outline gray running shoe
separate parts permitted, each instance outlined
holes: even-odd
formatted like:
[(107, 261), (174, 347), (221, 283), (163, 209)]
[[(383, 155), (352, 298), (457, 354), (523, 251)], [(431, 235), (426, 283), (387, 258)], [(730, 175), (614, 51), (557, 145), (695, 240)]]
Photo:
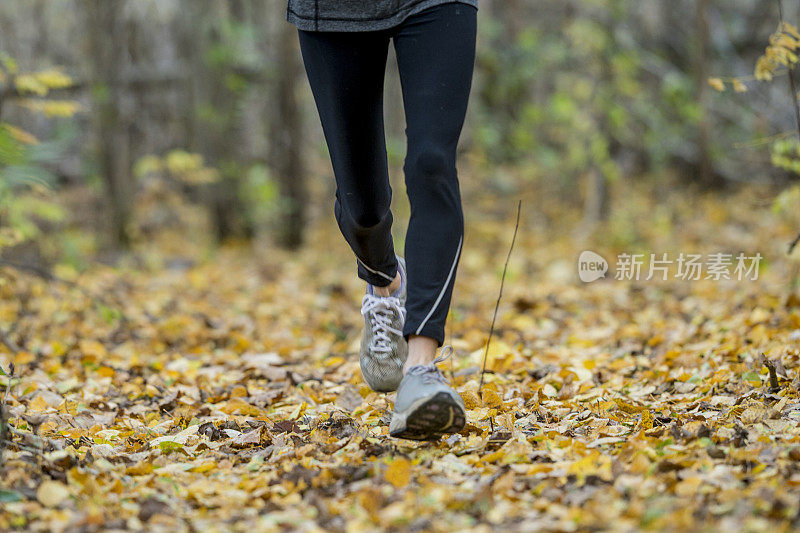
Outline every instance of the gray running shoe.
[(440, 438), (442, 434), (461, 431), (465, 424), (465, 407), (462, 399), (448, 384), (436, 365), (452, 354), (452, 348), (447, 346), (442, 351), (440, 356), (429, 366), (418, 365), (409, 369), (399, 386), (394, 406), (394, 410), (389, 429), (391, 436), (415, 440), (435, 440)]
[(372, 286), (368, 285), (366, 294), (363, 299), (361, 312), (365, 319), (365, 328), (361, 343), (360, 364), (363, 378), (372, 389), (379, 392), (388, 392), (395, 391), (403, 377), (402, 370), (408, 355), (408, 345), (402, 333), (406, 315), (405, 308), (407, 289), (405, 261), (398, 257), (398, 267), (401, 277), (401, 287), (392, 296), (384, 297), (375, 295)]

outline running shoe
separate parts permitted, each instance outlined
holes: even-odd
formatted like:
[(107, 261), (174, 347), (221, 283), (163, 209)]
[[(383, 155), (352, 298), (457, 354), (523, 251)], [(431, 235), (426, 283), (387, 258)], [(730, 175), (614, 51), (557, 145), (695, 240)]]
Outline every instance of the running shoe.
[(452, 347), (446, 346), (438, 358), (430, 365), (419, 365), (411, 367), (401, 381), (397, 394), (389, 430), (391, 436), (415, 440), (436, 440), (446, 433), (459, 432), (465, 426), (465, 407), (460, 395), (450, 387), (436, 365), (449, 357), (452, 353)]
[(403, 369), (408, 353), (408, 346), (403, 334), (406, 312), (405, 306), (407, 290), (405, 261), (398, 257), (398, 269), (401, 279), (401, 286), (393, 295), (384, 297), (375, 294), (372, 286), (368, 284), (366, 293), (363, 299), (361, 312), (365, 320), (365, 329), (362, 339), (359, 359), (363, 378), (372, 389), (379, 392), (387, 392), (396, 391), (403, 377)]

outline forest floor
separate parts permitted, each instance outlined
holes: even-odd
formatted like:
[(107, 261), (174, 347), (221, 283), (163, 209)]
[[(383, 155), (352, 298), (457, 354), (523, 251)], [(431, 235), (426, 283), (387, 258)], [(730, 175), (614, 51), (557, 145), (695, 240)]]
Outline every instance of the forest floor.
[[(113, 268), (96, 265), (81, 273), (60, 266), (53, 281), (24, 270), (3, 269), (0, 278), (0, 321), (8, 344), (0, 347), (0, 365), (14, 376), (0, 376), (0, 396), (10, 419), (0, 467), (0, 530), (61, 531), (124, 529), (155, 531), (356, 531), (380, 529), (433, 531), (710, 530), (780, 531), (800, 528), (800, 300), (797, 294), (798, 262), (785, 251), (799, 227), (796, 210), (773, 209), (774, 192), (752, 189), (720, 197), (633, 187), (613, 204), (612, 219), (586, 240), (575, 236), (580, 213), (534, 192), (524, 193), (521, 224), (488, 357), (484, 389), (478, 390), (482, 361), (505, 258), (513, 231), (517, 195), (493, 202), (489, 193), (466, 193), (467, 235), (447, 334), (456, 354), (441, 367), (468, 406), (467, 428), (431, 444), (393, 439), (386, 434), (394, 395), (373, 393), (361, 381), (356, 351), (363, 322), (358, 310), (363, 287), (354, 275), (355, 264), (330, 219), (323, 216), (311, 229), (309, 245), (298, 253), (236, 247), (179, 255), (155, 243)], [(651, 252), (677, 260), (679, 254), (734, 254), (729, 280), (676, 280), (645, 280)], [(582, 250), (593, 250), (611, 263), (607, 279), (582, 284), (577, 275), (577, 259)], [(646, 253), (641, 280), (614, 280), (614, 266), (622, 253)], [(762, 254), (758, 280), (736, 280), (734, 256)]]

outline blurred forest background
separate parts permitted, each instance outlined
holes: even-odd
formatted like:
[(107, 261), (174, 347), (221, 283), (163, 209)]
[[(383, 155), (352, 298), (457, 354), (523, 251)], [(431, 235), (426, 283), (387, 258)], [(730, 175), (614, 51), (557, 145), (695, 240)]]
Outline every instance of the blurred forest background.
[[(0, 5), (0, 241), (5, 259), (37, 263), (59, 261), (81, 268), (88, 257), (114, 261), (118, 250), (157, 242), (176, 243), (176, 236), (213, 242), (253, 240), (298, 248), (311, 221), (331, 218), (333, 181), (317, 117), (303, 71), (294, 28), (284, 21), (285, 2), (274, 0), (8, 0)], [(753, 69), (779, 24), (779, 3), (774, 0), (644, 0), (633, 2), (621, 0), (483, 0), (473, 99), (461, 147), (465, 188), (508, 196), (538, 185), (579, 216), (584, 235), (612, 216), (610, 199), (640, 182), (652, 187), (653, 194), (683, 188), (724, 192), (748, 183), (773, 184), (780, 190), (797, 178), (798, 159), (795, 118), (785, 66), (797, 59), (784, 59), (772, 84), (755, 78)], [(386, 116), (393, 180), (400, 185), (404, 146), (401, 98), (395, 65), (390, 57), (386, 85)], [(781, 14), (788, 23), (799, 19), (794, 2)], [(395, 194), (402, 215), (405, 195)]]
[[(797, 98), (800, 0), (774, 0), (481, 0), (477, 65), (459, 162), (466, 230), (446, 340), (457, 353), (441, 366), (467, 405), (467, 428), (437, 443), (416, 444), (388, 437), (392, 396), (373, 392), (362, 382), (357, 358), (364, 322), (355, 305), (364, 288), (333, 218), (334, 178), (284, 0), (1, 0), (0, 5), (0, 530), (41, 531), (376, 531), (800, 531), (800, 253), (787, 248), (800, 230), (800, 161)], [(608, 259), (625, 252), (675, 259), (684, 254), (761, 257), (759, 278), (613, 279), (582, 284), (574, 261), (588, 248)], [(401, 251), (409, 210), (403, 187), (404, 121), (396, 63), (390, 55), (386, 78), (385, 110), (397, 249)], [(508, 271), (504, 271), (519, 199), (522, 215)]]

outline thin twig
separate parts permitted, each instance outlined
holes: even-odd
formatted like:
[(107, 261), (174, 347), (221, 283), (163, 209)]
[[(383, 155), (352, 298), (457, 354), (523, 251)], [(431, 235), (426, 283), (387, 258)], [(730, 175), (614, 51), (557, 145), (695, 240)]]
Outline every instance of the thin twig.
[(6, 375), (8, 379), (2, 399), (0, 402), (0, 467), (5, 464), (3, 459), (5, 444), (7, 436), (8, 428), (6, 413), (6, 405), (9, 392), (15, 369), (13, 362), (9, 364), (9, 372), (2, 371)]
[[(796, 123), (798, 130), (798, 134), (800, 137), (800, 104), (798, 101), (798, 94), (793, 72), (794, 74), (794, 65), (789, 65), (788, 72), (788, 76), (792, 97), (793, 106), (795, 114)], [(781, 28), (784, 28), (785, 25), (783, 13), (782, 0), (778, 0), (779, 16)]]
[(787, 254), (791, 254), (800, 241), (800, 232), (790, 244), (788, 250)]
[[(793, 73), (794, 73), (794, 65), (788, 65), (788, 76), (796, 122), (798, 130), (798, 140), (800, 140), (800, 102), (798, 102), (798, 93)], [(781, 28), (785, 26), (783, 11), (782, 0), (778, 0), (779, 19)], [(791, 243), (788, 248), (788, 254), (791, 254), (800, 241), (800, 232)]]
[(3, 397), (2, 403), (5, 404), (7, 400), (9, 394), (11, 382), (13, 379), (15, 371), (15, 366), (12, 361), (9, 365), (9, 370), (6, 374), (8, 378), (8, 385), (5, 390)]
[(497, 315), (503, 291), (504, 283), (511, 254), (513, 250), (519, 227), (521, 210), (521, 199), (518, 203), (518, 207), (514, 232), (512, 240), (505, 263), (501, 281), (500, 289), (495, 308), (488, 338), (486, 346), (480, 380), (479, 389), (481, 392), (483, 386), (490, 344), (493, 334)]
[(790, 84), (791, 93), (793, 97), (792, 98), (795, 115), (796, 122), (798, 130), (798, 134), (800, 137), (800, 103), (798, 103), (798, 93), (794, 76), (794, 68), (791, 68), (788, 73), (788, 77)]
[(13, 79), (8, 75), (7, 70), (0, 60), (0, 75), (2, 75), (3, 79), (8, 79), (10, 80), (8, 85), (0, 85), (0, 120), (2, 119), (3, 105), (7, 95), (10, 91), (10, 85), (13, 84)]

